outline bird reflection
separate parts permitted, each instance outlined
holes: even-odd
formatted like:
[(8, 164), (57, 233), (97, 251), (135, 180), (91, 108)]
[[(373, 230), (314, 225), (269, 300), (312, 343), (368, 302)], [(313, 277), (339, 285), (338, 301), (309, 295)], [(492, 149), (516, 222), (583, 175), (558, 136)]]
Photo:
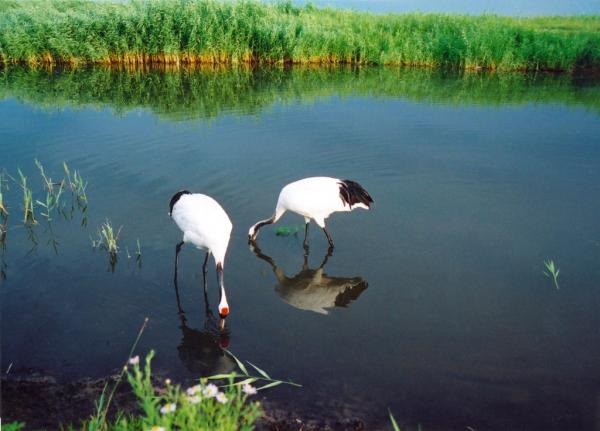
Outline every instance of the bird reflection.
[(293, 307), (322, 314), (328, 314), (327, 308), (338, 307), (346, 307), (360, 296), (368, 287), (368, 283), (361, 277), (332, 277), (323, 272), (331, 253), (326, 254), (320, 266), (315, 269), (310, 269), (308, 265), (308, 255), (304, 254), (304, 262), (301, 270), (295, 275), (291, 277), (286, 276), (283, 270), (277, 266), (272, 258), (262, 253), (256, 244), (251, 244), (250, 249), (257, 257), (265, 261), (271, 266), (279, 284), (275, 289), (281, 298)]
[(187, 319), (184, 311), (181, 306), (177, 278), (177, 273), (175, 273), (174, 284), (178, 310), (178, 314), (181, 324), (182, 338), (180, 344), (177, 348), (179, 357), (182, 362), (189, 371), (201, 377), (211, 376), (217, 374), (225, 374), (235, 370), (235, 360), (224, 350), (229, 344), (229, 332), (220, 330), (219, 320), (215, 318), (210, 309), (206, 292), (204, 297), (205, 303), (205, 316), (204, 328), (201, 330), (190, 328), (187, 323)]

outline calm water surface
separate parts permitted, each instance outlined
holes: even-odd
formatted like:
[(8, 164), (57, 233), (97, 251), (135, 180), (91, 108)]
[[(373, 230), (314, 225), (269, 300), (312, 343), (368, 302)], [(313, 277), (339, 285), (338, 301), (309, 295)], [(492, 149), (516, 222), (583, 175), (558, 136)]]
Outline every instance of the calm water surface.
[[(304, 389), (277, 388), (267, 396), (290, 403), (291, 409), (337, 417), (356, 415), (367, 418), (370, 429), (386, 428), (388, 407), (406, 428), (441, 429), (600, 429), (600, 103), (598, 82), (584, 78), (512, 75), (463, 75), (399, 69), (130, 71), (95, 69), (75, 71), (7, 69), (0, 72), (0, 166), (15, 177), (20, 166), (40, 200), (41, 183), (33, 161), (39, 159), (53, 178), (60, 178), (63, 160), (82, 172), (88, 183), (87, 227), (80, 226), (81, 216), (48, 224), (42, 218), (33, 231), (37, 246), (20, 221), (20, 191), (14, 182), (3, 194), (10, 213), (2, 263), (2, 370), (41, 369), (63, 380), (105, 375), (121, 365), (143, 319), (151, 319), (138, 351), (156, 350), (155, 366), (161, 374), (183, 381), (232, 369), (234, 363), (221, 351), (221, 344), (277, 376), (304, 384)], [(201, 286), (203, 253), (187, 245), (180, 256), (179, 305), (173, 283), (174, 248), (182, 235), (167, 215), (170, 195), (183, 188), (212, 195), (227, 209), (235, 226), (224, 273), (231, 306), (228, 339), (216, 337), (206, 316)], [(301, 236), (276, 236), (273, 227), (263, 228), (255, 251), (245, 242), (249, 225), (271, 214), (281, 185), (313, 174), (356, 179), (374, 196), (373, 210), (334, 215), (329, 224), (337, 249), (326, 261), (327, 242), (321, 232), (312, 228), (310, 257), (304, 262)], [(106, 218), (122, 228), (120, 258), (112, 273), (105, 253), (91, 249), (90, 236)], [(543, 273), (543, 259), (553, 259), (560, 268), (559, 291)], [(139, 237), (143, 255), (141, 267), (126, 256), (125, 247), (133, 254)], [(217, 305), (216, 280), (211, 266), (209, 284), (211, 309)], [(302, 218), (288, 213), (279, 224), (300, 227)]]

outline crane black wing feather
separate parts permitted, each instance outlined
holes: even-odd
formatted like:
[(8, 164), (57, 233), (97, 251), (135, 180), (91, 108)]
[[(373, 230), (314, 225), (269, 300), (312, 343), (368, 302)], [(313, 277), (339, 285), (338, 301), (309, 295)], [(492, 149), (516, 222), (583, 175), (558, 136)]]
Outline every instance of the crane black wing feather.
[(373, 202), (372, 198), (369, 194), (359, 183), (346, 179), (339, 181), (340, 189), (340, 197), (345, 206), (347, 203), (352, 209), (352, 205), (359, 203), (363, 204), (370, 208), (370, 206)]

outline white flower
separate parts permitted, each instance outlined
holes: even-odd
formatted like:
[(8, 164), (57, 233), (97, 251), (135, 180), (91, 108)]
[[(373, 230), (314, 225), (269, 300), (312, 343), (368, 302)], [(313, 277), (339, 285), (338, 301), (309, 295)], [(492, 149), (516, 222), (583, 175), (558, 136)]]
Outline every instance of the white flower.
[(192, 396), (201, 391), (201, 389), (202, 389), (200, 385), (196, 385), (187, 389), (186, 391), (189, 396)]
[(165, 378), (165, 383), (166, 385), (170, 385), (171, 383), (171, 381), (168, 377), (166, 380)]
[(218, 389), (216, 385), (212, 384), (208, 384), (204, 389), (203, 391), (203, 395), (208, 398), (211, 398), (216, 396), (218, 392)]
[(129, 364), (135, 365), (139, 364), (139, 356), (135, 356), (131, 358), (128, 360)]
[(163, 427), (158, 426), (154, 426), (148, 431), (165, 431), (165, 428)]
[(257, 393), (257, 389), (250, 384), (248, 383), (247, 383), (243, 385), (242, 390), (245, 394), (250, 395), (254, 395)]
[(216, 399), (219, 403), (224, 404), (228, 401), (228, 400), (226, 396), (223, 392), (220, 392), (216, 395)]
[(168, 403), (161, 407), (160, 411), (163, 415), (164, 414), (176, 411), (176, 404), (174, 403)]
[(201, 401), (201, 397), (199, 395), (196, 395), (188, 397), (188, 400), (190, 404), (196, 404), (200, 402)]

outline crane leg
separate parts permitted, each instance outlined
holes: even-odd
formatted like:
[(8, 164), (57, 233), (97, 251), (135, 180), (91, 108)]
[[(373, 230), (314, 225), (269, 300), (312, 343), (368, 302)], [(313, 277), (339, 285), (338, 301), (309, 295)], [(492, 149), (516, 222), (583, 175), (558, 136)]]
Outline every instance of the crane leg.
[(203, 267), (203, 283), (206, 306), (208, 308), (207, 284), (207, 276), (208, 270), (207, 265), (210, 252), (207, 252), (204, 260)]
[(309, 248), (308, 237), (309, 226), (309, 222), (306, 222), (305, 227), (305, 233), (303, 245), (305, 251), (305, 255), (309, 254), (308, 253)]
[(325, 227), (322, 228), (326, 236), (329, 243), (329, 253), (333, 253), (332, 252), (334, 248), (334, 244), (333, 240), (331, 236)]
[(177, 283), (178, 261), (178, 256), (182, 246), (183, 246), (184, 242), (182, 241), (176, 245), (175, 268), (174, 271), (174, 282)]

